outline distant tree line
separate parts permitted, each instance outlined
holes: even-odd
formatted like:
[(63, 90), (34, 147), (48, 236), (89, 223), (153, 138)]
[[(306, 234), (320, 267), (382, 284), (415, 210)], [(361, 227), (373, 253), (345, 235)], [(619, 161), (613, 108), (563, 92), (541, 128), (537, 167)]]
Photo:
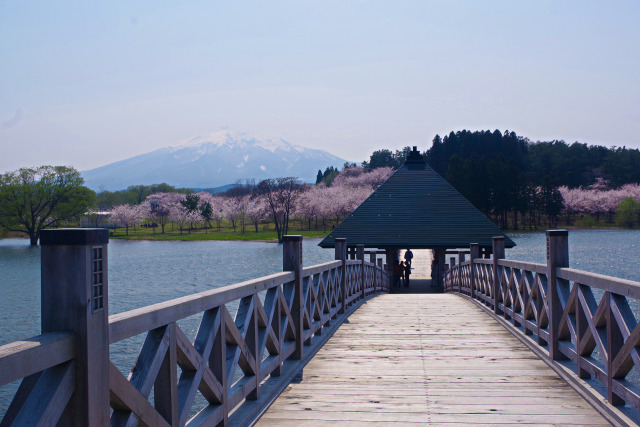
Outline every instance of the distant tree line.
[(149, 196), (156, 193), (172, 193), (187, 194), (194, 193), (193, 189), (183, 188), (177, 188), (166, 183), (145, 185), (135, 185), (129, 186), (126, 190), (118, 191), (101, 191), (97, 193), (97, 206), (100, 211), (110, 211), (114, 206), (126, 204), (132, 205), (136, 205), (141, 203)]
[[(640, 182), (640, 150), (615, 147), (610, 148), (576, 142), (569, 144), (563, 141), (534, 142), (513, 132), (464, 130), (450, 133), (442, 137), (436, 135), (430, 149), (423, 153), (428, 164), (482, 212), (503, 228), (511, 226), (516, 229), (523, 227), (535, 228), (544, 222), (555, 227), (561, 214), (565, 213), (563, 195), (559, 188), (588, 188), (598, 181), (608, 183), (609, 189)], [(371, 169), (387, 166), (396, 168), (403, 163), (409, 148), (393, 151), (384, 149), (376, 151), (362, 165)]]
[(256, 184), (252, 181), (238, 185), (226, 192), (213, 195), (204, 191), (186, 194), (175, 192), (162, 192), (149, 195), (140, 203), (116, 205), (111, 210), (110, 221), (128, 234), (130, 228), (143, 224), (156, 224), (164, 234), (167, 226), (179, 228), (179, 232), (211, 229), (214, 222), (216, 230), (221, 232), (223, 222), (230, 225), (234, 232), (245, 233), (250, 226), (257, 234), (260, 224), (273, 224), (279, 241), (289, 232), (291, 221), (297, 222), (300, 229), (325, 229), (336, 225), (366, 199), (392, 172), (391, 168), (380, 168), (368, 172), (351, 164), (348, 168), (338, 172), (330, 184), (321, 183), (313, 186), (301, 183), (296, 177), (287, 177), (264, 180)]

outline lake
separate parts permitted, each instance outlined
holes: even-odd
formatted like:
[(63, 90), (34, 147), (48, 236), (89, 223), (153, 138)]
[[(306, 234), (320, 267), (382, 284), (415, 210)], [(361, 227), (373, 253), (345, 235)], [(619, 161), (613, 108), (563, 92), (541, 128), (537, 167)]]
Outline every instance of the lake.
[[(282, 271), (282, 244), (238, 241), (165, 242), (113, 240), (109, 244), (109, 310), (112, 314)], [(0, 242), (0, 345), (39, 334), (40, 329), (40, 247), (30, 247), (27, 239), (5, 239)], [(570, 264), (573, 268), (640, 281), (640, 230), (577, 230), (569, 232)], [(516, 232), (509, 234), (518, 246), (506, 251), (506, 258), (545, 264), (545, 232)], [(142, 336), (111, 346), (112, 361), (124, 371), (130, 368), (137, 354)], [(303, 244), (303, 263), (308, 266), (333, 260), (333, 250), (321, 249), (317, 245), (321, 239), (304, 239)], [(16, 388), (15, 384), (0, 388), (0, 415), (4, 412), (9, 402), (7, 390)], [(197, 327), (197, 317), (179, 323), (187, 335), (192, 337)]]
[[(282, 245), (262, 242), (228, 241), (167, 242), (112, 240), (109, 245), (109, 279), (110, 313), (116, 313), (202, 291), (282, 271)], [(40, 330), (40, 247), (29, 247), (28, 239), (2, 239), (0, 245), (0, 345), (19, 339), (37, 335)], [(575, 230), (569, 232), (570, 267), (632, 280), (640, 281), (640, 230)], [(518, 246), (507, 250), (506, 258), (545, 264), (545, 232), (514, 232), (509, 234)], [(333, 260), (333, 250), (321, 249), (317, 245), (321, 239), (304, 239), (303, 244), (303, 263), (307, 266)]]

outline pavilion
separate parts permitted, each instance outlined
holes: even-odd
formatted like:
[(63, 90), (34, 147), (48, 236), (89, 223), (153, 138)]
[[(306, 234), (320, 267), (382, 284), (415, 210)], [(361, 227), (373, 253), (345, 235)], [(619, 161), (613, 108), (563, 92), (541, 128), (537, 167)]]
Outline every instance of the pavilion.
[(471, 243), (477, 244), (485, 254), (490, 253), (494, 236), (503, 236), (506, 248), (515, 246), (514, 242), (428, 165), (415, 146), (403, 165), (396, 171), (358, 207), (324, 238), (318, 245), (324, 248), (334, 248), (336, 238), (346, 238), (349, 248), (362, 244), (367, 249), (384, 250), (387, 254), (387, 263), (397, 258), (399, 249), (432, 249), (434, 254), (434, 270), (438, 272), (433, 279), (440, 284), (444, 268), (446, 251), (453, 249), (469, 249)]

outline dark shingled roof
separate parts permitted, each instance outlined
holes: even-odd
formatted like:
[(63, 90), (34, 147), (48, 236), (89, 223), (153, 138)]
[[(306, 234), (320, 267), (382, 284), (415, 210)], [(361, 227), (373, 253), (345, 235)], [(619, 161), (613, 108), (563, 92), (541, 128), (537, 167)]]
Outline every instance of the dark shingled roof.
[(404, 164), (331, 232), (318, 246), (329, 248), (335, 247), (335, 238), (346, 238), (348, 246), (362, 244), (369, 248), (404, 249), (468, 248), (471, 243), (477, 243), (483, 247), (491, 247), (493, 236), (505, 236), (505, 247), (512, 247), (516, 244), (427, 164), (415, 146)]

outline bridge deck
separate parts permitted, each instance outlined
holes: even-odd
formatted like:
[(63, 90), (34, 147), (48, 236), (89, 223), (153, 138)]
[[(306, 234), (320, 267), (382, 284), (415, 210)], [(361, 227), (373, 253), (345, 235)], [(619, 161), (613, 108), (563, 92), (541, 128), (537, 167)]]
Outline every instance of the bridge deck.
[(521, 424), (608, 425), (606, 421), (549, 368), (501, 326), (467, 300), (451, 294), (391, 294), (373, 298), (357, 310), (318, 353), (305, 368), (303, 381), (289, 386), (262, 418), (258, 425), (326, 425), (328, 421), (348, 421), (350, 426), (375, 423), (402, 424), (412, 423), (455, 424)]

